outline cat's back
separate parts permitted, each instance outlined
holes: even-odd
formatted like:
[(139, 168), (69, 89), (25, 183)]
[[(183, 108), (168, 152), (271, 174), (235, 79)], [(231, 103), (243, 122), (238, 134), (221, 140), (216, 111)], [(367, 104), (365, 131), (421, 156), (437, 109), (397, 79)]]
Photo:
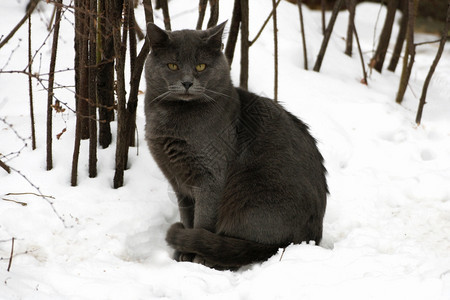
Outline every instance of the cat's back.
[[(323, 158), (317, 147), (315, 138), (310, 134), (308, 126), (302, 121), (292, 114), (284, 109), (281, 105), (268, 98), (259, 96), (250, 92), (237, 88), (241, 104), (241, 111), (240, 122), (238, 130), (240, 136), (244, 135), (246, 137), (240, 139), (240, 147), (241, 153), (259, 164), (266, 162), (268, 169), (272, 166), (277, 166), (285, 176), (290, 177), (293, 183), (298, 182), (302, 186), (305, 182), (305, 178), (311, 178), (319, 194), (324, 197), (328, 190), (325, 177), (326, 170), (323, 164)], [(255, 160), (256, 157), (260, 158)]]

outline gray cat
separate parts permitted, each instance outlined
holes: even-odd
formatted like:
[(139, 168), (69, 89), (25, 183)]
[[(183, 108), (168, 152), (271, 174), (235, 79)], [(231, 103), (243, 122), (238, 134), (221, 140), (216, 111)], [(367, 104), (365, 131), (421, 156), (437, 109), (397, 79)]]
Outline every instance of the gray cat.
[(167, 233), (166, 240), (175, 250), (175, 260), (180, 261), (193, 261), (220, 269), (235, 269), (250, 263), (265, 260), (277, 252), (279, 248), (304, 241), (320, 242), (328, 191), (322, 157), (306, 125), (273, 101), (234, 87), (231, 82), (228, 63), (222, 52), (222, 35), (225, 23), (204, 31), (185, 30), (168, 32), (150, 23), (147, 32), (152, 50), (147, 59), (145, 70), (147, 89), (145, 97), (146, 137), (152, 155), (176, 193), (182, 222), (173, 224)]

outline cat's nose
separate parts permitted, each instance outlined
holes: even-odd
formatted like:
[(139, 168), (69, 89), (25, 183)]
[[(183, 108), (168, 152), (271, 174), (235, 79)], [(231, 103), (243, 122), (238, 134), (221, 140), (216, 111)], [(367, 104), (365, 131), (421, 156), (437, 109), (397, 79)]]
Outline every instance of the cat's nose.
[(193, 85), (193, 83), (189, 81), (185, 81), (180, 83), (185, 87), (186, 91)]

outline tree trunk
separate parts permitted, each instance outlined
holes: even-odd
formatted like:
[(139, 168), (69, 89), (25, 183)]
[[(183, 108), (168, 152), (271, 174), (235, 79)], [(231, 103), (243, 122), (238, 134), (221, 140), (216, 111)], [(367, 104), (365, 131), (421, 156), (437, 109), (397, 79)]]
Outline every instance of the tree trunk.
[(372, 59), (374, 62), (374, 69), (381, 73), (388, 47), (394, 22), (396, 10), (399, 4), (399, 0), (389, 0), (388, 2), (386, 18), (380, 35), (379, 40), (378, 46)]
[[(129, 36), (130, 58), (130, 72), (133, 76), (136, 70), (137, 48), (137, 43), (135, 31), (136, 21), (135, 23), (134, 9), (132, 5), (132, 0), (130, 0), (129, 11)], [(129, 142), (128, 146), (134, 147), (136, 144), (135, 136), (136, 126), (136, 112), (135, 110), (132, 112), (129, 111), (130, 115), (128, 117), (128, 123), (129, 129), (128, 133), (129, 139), (128, 137)], [(130, 81), (130, 86), (132, 86), (134, 82)]]
[(407, 43), (404, 56), (402, 72), (400, 80), (399, 87), (396, 98), (396, 102), (400, 104), (403, 101), (404, 95), (406, 91), (415, 57), (414, 34), (414, 26), (416, 14), (416, 10), (418, 2), (418, 0), (408, 0), (408, 16)]
[(299, 11), (300, 27), (302, 39), (303, 52), (304, 64), (304, 69), (307, 70), (308, 70), (307, 51), (305, 34), (303, 17), (302, 8), (302, 0), (297, 0), (297, 4)]
[(78, 165), (79, 155), (81, 136), (81, 123), (82, 117), (80, 113), (81, 111), (81, 106), (84, 101), (81, 97), (81, 68), (82, 70), (81, 61), (82, 35), (84, 29), (82, 24), (83, 20), (81, 12), (84, 6), (83, 0), (75, 0), (75, 7), (74, 11), (75, 17), (75, 39), (74, 43), (75, 49), (75, 57), (74, 61), (75, 75), (75, 83), (76, 115), (76, 121), (75, 138), (71, 172), (71, 186), (77, 186)]
[(52, 107), (54, 92), (53, 94), (54, 76), (57, 53), (60, 23), (61, 18), (62, 0), (57, 0), (55, 4), (57, 7), (53, 36), (51, 58), (50, 62), (49, 75), (49, 81), (47, 103), (47, 161), (47, 170), (51, 170), (53, 168), (52, 149)]
[(416, 125), (420, 125), (423, 112), (424, 105), (426, 104), (426, 96), (429, 84), (436, 68), (439, 61), (442, 55), (447, 39), (450, 21), (450, 1), (448, 1), (448, 5), (446, 22), (443, 30), (441, 39), (437, 53), (428, 73), (425, 81), (419, 103), (418, 110), (416, 117)]
[(31, 29), (31, 13), (28, 17), (28, 74), (29, 92), (30, 112), (31, 130), (32, 146), (32, 150), (36, 150), (35, 122), (34, 115), (33, 93), (32, 82), (32, 63), (33, 61), (32, 56)]
[(197, 30), (201, 30), (202, 28), (203, 23), (206, 10), (206, 8), (208, 0), (200, 0), (199, 3), (199, 8), (198, 6), (199, 11), (199, 15), (196, 27)]
[(313, 70), (317, 72), (319, 72), (321, 67), (322, 62), (325, 54), (328, 43), (331, 36), (336, 19), (339, 12), (340, 7), (342, 6), (342, 1), (344, 0), (337, 0), (334, 5), (332, 14), (328, 25), (325, 31), (324, 37), (318, 56), (315, 64)]
[(97, 38), (96, 34), (97, 0), (90, 0), (89, 21), (89, 86), (88, 90), (89, 94), (89, 165), (89, 177), (93, 178), (97, 176), (97, 121), (96, 110), (97, 105), (96, 88), (97, 67), (96, 38)]
[(408, 9), (407, 0), (401, 0), (404, 4), (402, 5), (403, 9), (400, 27), (397, 37), (394, 49), (389, 65), (387, 69), (390, 71), (395, 72), (398, 63), (405, 39), (407, 30), (408, 18)]
[(321, 0), (321, 17), (322, 31), (323, 35), (325, 35), (326, 25), (325, 26), (326, 22), (325, 17), (326, 4), (326, 0)]
[(97, 94), (99, 107), (98, 111), (99, 115), (99, 143), (103, 148), (107, 148), (110, 145), (112, 138), (110, 123), (114, 118), (114, 48), (110, 23), (106, 20), (110, 19), (106, 7), (105, 0), (99, 0), (99, 24), (98, 29), (100, 37), (97, 46), (97, 53), (100, 54), (97, 61), (98, 66), (97, 75)]
[(165, 29), (169, 31), (171, 31), (171, 24), (169, 11), (168, 4), (167, 0), (160, 0), (161, 7), (163, 12), (164, 20)]
[(248, 89), (248, 80), (249, 58), (249, 9), (248, 0), (240, 0), (241, 24), (241, 62), (240, 83), (240, 87), (244, 89)]
[(347, 33), (345, 54), (351, 57), (352, 55), (353, 41), (354, 25), (356, 0), (346, 0), (347, 8), (349, 12), (349, 17)]
[(82, 0), (82, 7), (80, 13), (82, 30), (80, 34), (80, 61), (79, 59), (80, 67), (80, 82), (79, 89), (81, 102), (80, 109), (77, 113), (81, 116), (81, 129), (80, 133), (81, 139), (89, 139), (89, 102), (88, 104), (89, 93), (88, 89), (89, 83), (89, 76), (88, 63), (89, 57), (88, 46), (89, 24), (89, 0)]
[(276, 0), (272, 0), (273, 12), (273, 22), (274, 42), (274, 101), (278, 103), (278, 37), (277, 18), (277, 14), (276, 9), (277, 11), (277, 5)]
[(219, 15), (219, 0), (209, 0), (210, 6), (210, 18), (207, 25), (207, 28), (210, 28), (216, 26), (218, 21)]
[(124, 171), (126, 167), (127, 153), (128, 148), (123, 146), (124, 144), (128, 144), (126, 124), (126, 102), (125, 79), (125, 63), (126, 43), (122, 39), (120, 31), (121, 22), (121, 14), (123, 6), (123, 1), (108, 0), (112, 13), (110, 14), (113, 34), (114, 46), (116, 57), (117, 96), (117, 132), (116, 155), (115, 159), (116, 167), (113, 185), (116, 188), (123, 186)]
[(229, 64), (230, 68), (232, 63), (236, 44), (240, 26), (241, 18), (240, 0), (235, 0), (234, 5), (232, 19), (230, 27), (230, 31), (229, 31), (227, 43), (225, 49), (225, 55)]

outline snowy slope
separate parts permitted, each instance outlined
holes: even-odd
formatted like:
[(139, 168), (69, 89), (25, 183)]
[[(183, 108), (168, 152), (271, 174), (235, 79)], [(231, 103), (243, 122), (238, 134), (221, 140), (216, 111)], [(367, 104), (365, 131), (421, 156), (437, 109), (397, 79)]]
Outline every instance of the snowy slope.
[[(409, 299), (450, 299), (450, 44), (446, 49), (431, 84), (421, 127), (416, 127), (414, 120), (423, 81), (437, 49), (436, 44), (419, 47), (410, 85), (402, 106), (394, 103), (400, 72), (372, 73), (367, 87), (359, 83), (362, 76), (359, 58), (356, 54), (351, 58), (343, 54), (348, 13), (341, 12), (320, 72), (304, 71), (297, 7), (282, 0), (279, 6), (280, 74), (279, 98), (287, 109), (308, 123), (326, 160), (330, 193), (324, 227), (324, 238), (320, 247), (306, 244), (290, 246), (264, 263), (251, 265), (236, 272), (218, 271), (196, 264), (174, 262), (164, 240), (166, 229), (179, 218), (174, 196), (150, 155), (142, 138), (144, 121), (142, 105), (138, 109), (139, 149), (131, 149), (124, 187), (116, 190), (111, 188), (114, 169), (114, 145), (107, 149), (99, 149), (99, 177), (90, 180), (87, 174), (87, 143), (83, 141), (78, 188), (69, 187), (75, 118), (69, 109), (53, 117), (55, 135), (67, 127), (60, 140), (54, 139), (54, 170), (45, 172), (45, 118), (46, 92), (34, 80), (38, 150), (31, 151), (29, 138), (28, 95), (27, 77), (22, 74), (0, 74), (0, 118), (5, 118), (14, 130), (0, 120), (0, 151), (3, 155), (20, 150), (19, 155), (9, 155), (5, 162), (25, 176), (49, 198), (64, 224), (46, 200), (33, 195), (6, 195), (10, 193), (37, 192), (19, 173), (8, 174), (0, 168), (0, 198), (26, 202), (27, 206), (0, 199), (0, 299)], [(250, 70), (249, 89), (262, 95), (273, 96), (273, 58), (272, 25), (270, 22), (259, 40), (250, 50)], [(366, 60), (370, 58), (374, 41), (382, 26), (385, 10), (374, 4), (362, 4), (357, 7), (356, 22)], [(4, 70), (22, 70), (26, 67), (27, 33), (25, 25), (0, 52), (0, 67)], [(57, 69), (71, 68), (73, 61), (73, 15), (67, 12), (62, 25)], [(170, 7), (174, 29), (196, 26), (197, 1), (171, 0)], [(320, 14), (304, 7), (309, 63), (312, 67), (321, 42)], [(1, 1), (0, 35), (5, 35), (22, 16), (26, 1)], [(41, 12), (33, 15), (33, 46), (36, 50), (47, 36), (46, 23), (53, 8), (42, 3)], [(271, 2), (253, 0), (250, 4), (250, 38), (256, 34), (271, 9)], [(51, 43), (50, 38), (37, 56), (32, 69), (47, 74)], [(58, 88), (56, 96), (73, 108), (73, 92)], [(220, 21), (232, 15), (232, 1), (221, 1)], [(57, 73), (56, 82), (73, 86), (73, 72)], [(239, 44), (232, 68), (234, 83), (239, 79)], [(16, 238), (11, 271), (7, 272), (12, 237)], [(417, 40), (431, 40), (437, 37), (417, 34)], [(143, 13), (141, 8), (137, 14), (138, 22), (143, 26)], [(162, 16), (157, 11), (156, 22), (162, 25)], [(380, 16), (374, 37), (374, 29), (378, 12)], [(24, 143), (17, 134), (29, 145), (22, 149)]]

